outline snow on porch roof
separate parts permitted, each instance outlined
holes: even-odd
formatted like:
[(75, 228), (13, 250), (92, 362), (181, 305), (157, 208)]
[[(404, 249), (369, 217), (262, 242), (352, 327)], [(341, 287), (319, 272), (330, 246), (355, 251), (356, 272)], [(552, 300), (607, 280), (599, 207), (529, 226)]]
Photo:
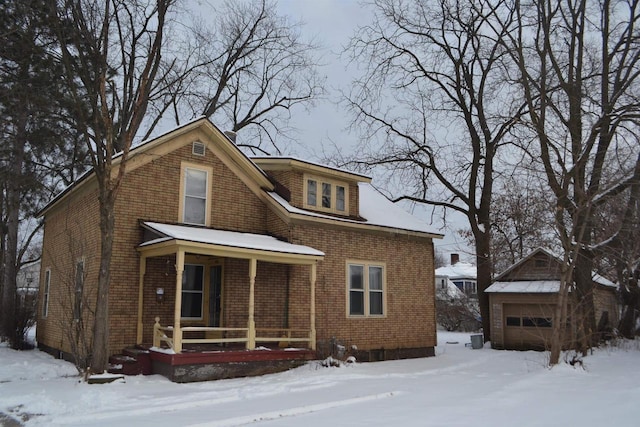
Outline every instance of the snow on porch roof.
[(293, 244), (279, 240), (271, 236), (265, 235), (220, 230), (149, 222), (143, 222), (143, 226), (166, 237), (164, 237), (142, 243), (140, 247), (148, 246), (157, 243), (170, 240), (182, 240), (192, 242), (245, 249), (257, 250), (280, 253), (323, 257), (324, 253), (311, 247)]

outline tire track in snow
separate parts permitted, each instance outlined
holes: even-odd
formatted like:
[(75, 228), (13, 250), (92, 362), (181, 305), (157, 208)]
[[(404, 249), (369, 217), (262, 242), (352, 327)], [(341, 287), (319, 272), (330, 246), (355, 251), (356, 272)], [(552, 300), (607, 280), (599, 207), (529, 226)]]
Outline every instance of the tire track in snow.
[(364, 402), (394, 397), (404, 393), (401, 391), (393, 391), (383, 393), (324, 403), (312, 405), (308, 405), (276, 411), (272, 411), (250, 415), (202, 423), (194, 424), (186, 427), (232, 427), (267, 421), (271, 421), (287, 417), (293, 417), (317, 412), (325, 410), (358, 404)]

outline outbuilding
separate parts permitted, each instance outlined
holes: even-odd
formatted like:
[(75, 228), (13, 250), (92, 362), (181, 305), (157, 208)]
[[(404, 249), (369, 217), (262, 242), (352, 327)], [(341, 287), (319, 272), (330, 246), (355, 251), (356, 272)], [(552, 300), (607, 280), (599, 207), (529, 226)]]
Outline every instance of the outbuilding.
[[(485, 291), (489, 294), (491, 325), (491, 340), (493, 348), (516, 349), (545, 349), (549, 347), (553, 322), (553, 315), (558, 299), (558, 293), (560, 289), (560, 273), (561, 259), (547, 249), (539, 248), (495, 278), (494, 283)], [(597, 321), (599, 325), (610, 327), (617, 324), (618, 314), (616, 295), (617, 284), (593, 272), (592, 277), (594, 291), (593, 295)], [(569, 324), (570, 336), (573, 336), (573, 327)], [(569, 307), (569, 318), (571, 311)]]

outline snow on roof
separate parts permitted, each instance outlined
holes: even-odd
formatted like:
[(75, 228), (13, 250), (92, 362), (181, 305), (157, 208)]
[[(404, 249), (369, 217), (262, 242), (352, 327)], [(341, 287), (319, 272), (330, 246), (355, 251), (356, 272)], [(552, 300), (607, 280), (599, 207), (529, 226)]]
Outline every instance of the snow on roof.
[(294, 213), (319, 218), (329, 219), (344, 222), (358, 224), (364, 224), (409, 231), (425, 233), (437, 238), (442, 238), (441, 234), (433, 232), (428, 224), (410, 214), (388, 199), (372, 185), (368, 183), (358, 183), (359, 187), (359, 198), (360, 216), (364, 218), (364, 222), (351, 219), (332, 216), (297, 208), (291, 205), (283, 198), (275, 192), (267, 192), (270, 196), (290, 213)]
[(475, 279), (477, 278), (477, 267), (471, 263), (463, 262), (458, 262), (456, 264), (437, 268), (435, 271), (435, 276), (446, 276), (452, 279), (464, 278)]
[(290, 160), (299, 162), (319, 167), (336, 171), (369, 179), (372, 178), (370, 176), (355, 172), (342, 168), (336, 167), (307, 160), (293, 156), (250, 156), (251, 160), (258, 160), (258, 164), (260, 160)]
[(324, 256), (324, 253), (311, 247), (293, 244), (279, 240), (271, 236), (265, 235), (202, 228), (158, 223), (152, 222), (144, 222), (143, 225), (152, 230), (165, 236), (166, 237), (142, 243), (141, 247), (172, 239), (247, 249), (262, 250), (272, 252), (285, 253), (315, 256)]
[(445, 282), (446, 287), (444, 289), (438, 288), (436, 291), (436, 298), (441, 297), (440, 298), (444, 296), (450, 298), (456, 299), (465, 298), (466, 294), (455, 285), (452, 281), (447, 278)]
[(592, 275), (592, 280), (595, 282), (604, 286), (612, 287), (617, 288), (618, 286), (617, 284), (613, 282), (594, 272)]
[(543, 281), (537, 280), (539, 281), (525, 281), (503, 282), (495, 282), (484, 291), (488, 293), (557, 293), (560, 288), (560, 281), (555, 280)]
[(428, 224), (407, 212), (398, 205), (394, 203), (381, 193), (372, 185), (368, 183), (359, 183), (359, 191), (360, 197), (359, 204), (360, 214), (369, 224), (421, 232), (432, 234), (441, 235), (433, 232)]

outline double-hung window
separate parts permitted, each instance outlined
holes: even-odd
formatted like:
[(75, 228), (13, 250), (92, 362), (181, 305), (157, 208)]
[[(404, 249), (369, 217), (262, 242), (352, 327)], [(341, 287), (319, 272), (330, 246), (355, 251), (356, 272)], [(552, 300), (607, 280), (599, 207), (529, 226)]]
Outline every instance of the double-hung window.
[(348, 307), (348, 315), (356, 317), (359, 316), (385, 316), (385, 270), (384, 265), (376, 263), (362, 262), (348, 262), (347, 267)]
[(181, 318), (185, 319), (200, 320), (203, 318), (204, 284), (204, 265), (185, 264), (182, 279), (182, 291)]
[(203, 167), (196, 165), (187, 165), (183, 164), (182, 169), (181, 198), (181, 221), (188, 224), (201, 225), (207, 225), (209, 220), (210, 196), (210, 182), (211, 168)]

